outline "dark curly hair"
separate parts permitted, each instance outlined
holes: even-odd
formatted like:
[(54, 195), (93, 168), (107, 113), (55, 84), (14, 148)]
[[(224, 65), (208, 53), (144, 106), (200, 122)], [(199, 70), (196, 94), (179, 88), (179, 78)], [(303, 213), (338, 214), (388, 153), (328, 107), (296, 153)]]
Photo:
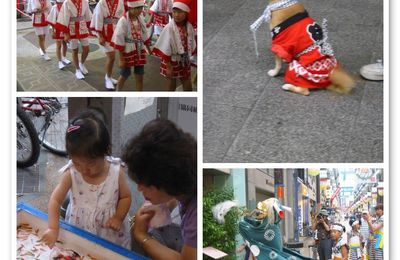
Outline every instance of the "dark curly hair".
[(171, 196), (184, 195), (195, 195), (197, 191), (197, 142), (190, 134), (185, 133), (172, 122), (168, 120), (160, 119), (156, 119), (147, 123), (139, 134), (129, 141), (124, 150), (122, 158), (128, 167), (128, 176), (137, 183), (147, 186), (153, 186), (164, 191)]
[(91, 158), (96, 158), (105, 156), (110, 154), (111, 146), (111, 142), (109, 133), (105, 123), (103, 120), (103, 115), (98, 110), (88, 109), (81, 113), (71, 121), (65, 135), (66, 145), (66, 149), (69, 155), (76, 155)]

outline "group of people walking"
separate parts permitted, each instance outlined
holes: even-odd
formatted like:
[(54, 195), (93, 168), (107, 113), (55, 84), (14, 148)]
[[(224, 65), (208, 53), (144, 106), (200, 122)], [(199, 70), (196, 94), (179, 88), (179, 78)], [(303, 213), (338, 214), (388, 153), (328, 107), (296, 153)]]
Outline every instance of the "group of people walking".
[[(329, 218), (329, 214), (326, 209), (322, 209), (314, 219), (312, 227), (316, 232), (316, 242), (318, 250), (318, 255), (320, 260), (383, 260), (383, 248), (384, 244), (383, 235), (383, 225), (384, 221), (383, 214), (383, 204), (378, 204), (375, 208), (375, 215), (373, 218), (367, 210), (363, 211), (361, 216), (358, 215), (349, 217), (348, 223), (342, 222), (331, 222)], [(346, 226), (351, 227), (346, 229)]]
[[(49, 30), (48, 25), (52, 26), (52, 36), (56, 43), (56, 53), (58, 61), (58, 68), (62, 69), (71, 62), (66, 58), (67, 44), (72, 51), (72, 62), (75, 68), (75, 75), (77, 79), (84, 79), (89, 72), (85, 65), (89, 52), (89, 37), (96, 36), (106, 56), (104, 87), (108, 90), (122, 90), (126, 81), (131, 74), (132, 66), (135, 77), (135, 89), (139, 91), (143, 90), (144, 67), (147, 55), (153, 54), (161, 58), (160, 69), (160, 74), (166, 78), (167, 89), (173, 92), (176, 88), (178, 79), (182, 81), (183, 90), (192, 91), (191, 74), (191, 58), (196, 54), (196, 24), (197, 14), (190, 14), (197, 11), (196, 0), (154, 0), (149, 11), (150, 19), (147, 23), (143, 12), (146, 0), (99, 0), (92, 14), (87, 0), (56, 0), (56, 4), (52, 6), (49, 0), (29, 0), (28, 12), (33, 14), (32, 23), (39, 41), (39, 52), (45, 61), (50, 59), (45, 47), (45, 37)], [(112, 75), (116, 52), (119, 52), (119, 65), (120, 71), (118, 79), (114, 79)], [(152, 47), (150, 28), (153, 24), (159, 36), (156, 42)], [(79, 58), (78, 51), (79, 44), (83, 49)]]

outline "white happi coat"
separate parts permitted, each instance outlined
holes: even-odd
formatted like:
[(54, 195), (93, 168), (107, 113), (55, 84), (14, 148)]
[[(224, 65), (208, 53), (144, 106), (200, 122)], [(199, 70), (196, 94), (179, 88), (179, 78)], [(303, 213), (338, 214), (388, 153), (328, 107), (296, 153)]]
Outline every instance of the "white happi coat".
[(47, 17), (47, 23), (53, 27), (53, 39), (60, 40), (64, 39), (64, 35), (63, 34), (60, 30), (56, 30), (57, 19), (63, 3), (61, 3), (57, 2), (57, 3), (53, 5)]
[(91, 19), (90, 29), (94, 31), (102, 34), (104, 38), (107, 42), (111, 42), (114, 31), (119, 19), (123, 16), (124, 12), (124, 7), (123, 0), (114, 0), (117, 4), (114, 10), (110, 10), (106, 0), (100, 0), (96, 6), (93, 12), (92, 21)]
[[(178, 61), (182, 58), (180, 57), (185, 54), (185, 49), (180, 38), (179, 30), (174, 20), (171, 20), (163, 30), (154, 47), (153, 51), (159, 56), (165, 60), (169, 61)], [(191, 56), (194, 54), (196, 47), (195, 35), (193, 27), (188, 21), (186, 27), (187, 32), (188, 36), (187, 35), (188, 48), (187, 55)]]
[[(40, 27), (47, 26), (47, 22), (46, 18), (52, 6), (50, 0), (29, 0), (28, 3), (27, 12), (29, 13), (33, 13), (32, 21), (32, 25), (35, 27)], [(38, 11), (40, 10), (45, 10), (43, 11)]]
[(132, 37), (131, 25), (131, 21), (129, 17), (129, 13), (127, 11), (124, 16), (122, 16), (118, 22), (113, 35), (112, 40), (112, 46), (117, 49), (126, 53), (129, 53), (139, 48), (144, 50), (145, 46), (150, 43), (150, 36), (146, 27), (143, 15), (138, 16), (138, 21), (140, 25), (141, 29), (141, 35), (142, 39), (138, 42), (137, 40)]
[(164, 27), (169, 21), (169, 16), (172, 12), (172, 0), (155, 0), (153, 4), (149, 10), (154, 15), (154, 19), (153, 24)]
[(92, 14), (89, 8), (88, 0), (81, 0), (81, 9), (79, 14), (78, 10), (72, 0), (66, 0), (63, 4), (58, 16), (56, 28), (62, 31), (70, 34), (70, 39), (80, 39), (85, 38), (89, 36), (89, 27), (91, 19)]

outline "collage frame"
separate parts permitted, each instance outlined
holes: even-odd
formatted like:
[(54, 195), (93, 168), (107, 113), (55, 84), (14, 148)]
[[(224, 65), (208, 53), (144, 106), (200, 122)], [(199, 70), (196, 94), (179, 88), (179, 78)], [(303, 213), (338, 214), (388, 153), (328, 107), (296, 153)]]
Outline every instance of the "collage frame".
[[(135, 97), (176, 98), (193, 97), (197, 98), (197, 139), (198, 163), (197, 194), (198, 216), (197, 228), (198, 232), (197, 249), (197, 259), (202, 259), (203, 237), (203, 225), (202, 221), (203, 211), (202, 203), (203, 191), (203, 170), (212, 168), (217, 169), (233, 169), (244, 168), (248, 169), (269, 168), (282, 168), (286, 169), (299, 168), (382, 168), (384, 172), (384, 184), (385, 194), (391, 194), (384, 197), (385, 210), (386, 214), (390, 219), (385, 221), (391, 225), (384, 225), (385, 241), (385, 260), (389, 260), (389, 253), (393, 253), (393, 245), (396, 240), (394, 236), (395, 232), (393, 228), (398, 227), (393, 218), (394, 214), (398, 214), (398, 209), (392, 208), (395, 196), (394, 192), (398, 192), (394, 185), (399, 179), (389, 174), (400, 168), (394, 154), (398, 146), (398, 138), (394, 136), (394, 127), (399, 128), (396, 124), (392, 124), (395, 113), (394, 107), (398, 108), (394, 96), (398, 97), (399, 91), (394, 89), (393, 85), (397, 82), (395, 69), (399, 66), (393, 66), (398, 55), (394, 56), (390, 54), (398, 54), (394, 46), (398, 39), (394, 39), (395, 21), (399, 22), (394, 12), (394, 2), (384, 1), (384, 26), (383, 34), (384, 48), (383, 52), (384, 67), (391, 70), (385, 70), (383, 87), (384, 91), (384, 99), (383, 150), (383, 163), (377, 163), (204, 163), (203, 158), (203, 108), (204, 104), (203, 45), (203, 27), (204, 22), (203, 11), (203, 1), (198, 0), (198, 46), (202, 46), (198, 50), (197, 82), (198, 86), (197, 92), (188, 93), (184, 92), (179, 93), (155, 92), (98, 92), (18, 92), (16, 88), (17, 76), (16, 37), (17, 25), (13, 15), (5, 17), (5, 25), (11, 21), (11, 39), (9, 45), (2, 48), (10, 50), (10, 61), (6, 60), (5, 65), (9, 70), (11, 89), (9, 95), (11, 102), (5, 105), (10, 114), (11, 126), (15, 126), (16, 121), (15, 110), (15, 101), (17, 97), (35, 96), (51, 97), (55, 95), (62, 97), (117, 97), (121, 98)], [(8, 189), (5, 189), (5, 204), (10, 206), (11, 211), (9, 219), (3, 221), (11, 224), (11, 230), (7, 237), (15, 237), (16, 233), (12, 227), (16, 226), (17, 193), (15, 184), (17, 174), (15, 164), (11, 163), (10, 170), (11, 174), (9, 182), (5, 182)], [(10, 129), (8, 136), (11, 136), (10, 147), (11, 154), (8, 161), (16, 162), (16, 149), (14, 144), (16, 137), (14, 129)], [(16, 242), (9, 242), (12, 256), (16, 250)], [(11, 14), (14, 14), (15, 6), (10, 3)], [(389, 84), (393, 86), (389, 92)]]

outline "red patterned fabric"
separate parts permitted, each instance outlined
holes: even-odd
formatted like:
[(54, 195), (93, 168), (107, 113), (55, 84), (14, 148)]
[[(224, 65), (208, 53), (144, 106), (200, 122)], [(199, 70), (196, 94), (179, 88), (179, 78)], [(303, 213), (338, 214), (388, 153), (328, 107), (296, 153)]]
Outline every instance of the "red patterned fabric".
[(331, 56), (322, 54), (319, 46), (299, 56), (298, 55), (316, 42), (316, 37), (321, 37), (320, 35), (316, 36), (312, 29), (316, 28), (320, 31), (320, 28), (311, 17), (307, 17), (291, 25), (273, 38), (271, 50), (273, 52), (284, 60), (290, 63), (285, 72), (285, 81), (296, 86), (307, 88), (324, 88), (330, 85), (329, 75), (336, 66), (337, 68), (337, 62), (334, 56)]
[(124, 57), (126, 63), (125, 64), (126, 67), (132, 67), (136, 66), (145, 65), (146, 63), (146, 52), (143, 48), (140, 53), (136, 50), (133, 51), (129, 53), (123, 53), (123, 57)]
[(155, 25), (163, 27), (165, 27), (167, 23), (168, 25), (169, 19), (169, 18), (168, 14), (162, 15), (155, 13), (153, 13), (153, 18), (154, 16), (152, 24)]
[[(177, 61), (169, 60), (170, 59), (165, 59), (165, 57), (161, 56), (162, 58), (161, 62), (160, 71), (161, 75), (166, 76), (167, 61), (171, 62), (172, 66), (172, 78), (181, 78), (186, 79), (190, 77), (191, 71), (191, 65), (188, 54), (184, 56), (181, 56), (181, 60)], [(179, 26), (178, 27), (179, 33), (181, 41), (186, 53), (188, 52), (188, 44), (185, 27)]]
[[(142, 50), (138, 50), (138, 45), (136, 42), (136, 50), (132, 51), (128, 53), (123, 53), (124, 58), (126, 63), (126, 67), (130, 67), (142, 65), (146, 64), (146, 55), (145, 46), (142, 46)], [(132, 38), (135, 40), (141, 40), (142, 36), (141, 32), (140, 25), (139, 23), (135, 24), (136, 23), (131, 22), (131, 26)]]

